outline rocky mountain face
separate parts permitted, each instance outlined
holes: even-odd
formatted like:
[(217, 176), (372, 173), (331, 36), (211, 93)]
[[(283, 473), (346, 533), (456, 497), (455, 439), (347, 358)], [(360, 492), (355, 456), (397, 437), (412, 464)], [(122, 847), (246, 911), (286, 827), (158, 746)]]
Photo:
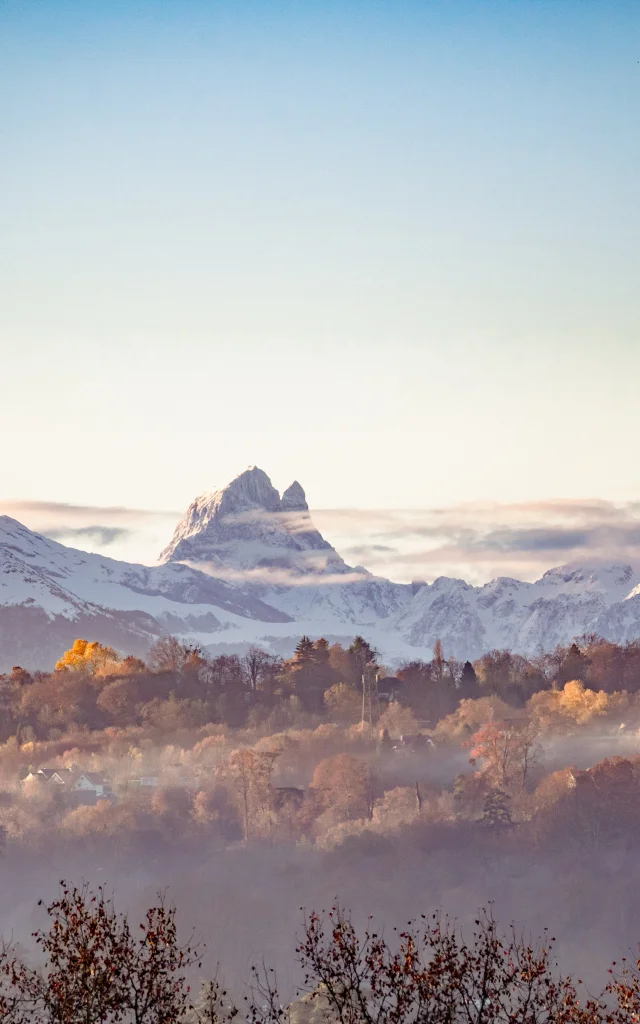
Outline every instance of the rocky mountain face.
[(313, 526), (303, 488), (295, 480), (281, 497), (266, 474), (257, 467), (251, 467), (218, 491), (203, 494), (190, 505), (182, 521), (178, 524), (171, 542), (160, 555), (160, 562), (177, 562), (204, 563), (213, 571), (223, 569), (230, 577), (239, 572), (258, 583), (289, 582), (288, 576), (312, 575), (350, 572), (349, 568), (334, 549)]
[(264, 471), (252, 466), (219, 491), (204, 494), (194, 501), (177, 527), (171, 542), (159, 557), (168, 564), (180, 561), (230, 580), (241, 580), (252, 587), (254, 593), (298, 622), (307, 623), (311, 631), (348, 631), (358, 624), (372, 626), (404, 610), (411, 598), (410, 587), (375, 577), (362, 568), (349, 566), (313, 525), (303, 488), (296, 480), (280, 495)]
[(77, 636), (85, 636), (143, 657), (153, 639), (165, 632), (185, 636), (215, 651), (241, 651), (253, 642), (286, 654), (303, 633), (344, 640), (360, 632), (376, 645), (388, 663), (429, 655), (436, 639), (441, 638), (446, 654), (467, 660), (497, 646), (532, 655), (591, 631), (617, 642), (640, 638), (640, 575), (628, 565), (566, 566), (550, 570), (534, 584), (501, 577), (479, 588), (444, 576), (429, 585), (400, 585), (371, 575), (364, 568), (349, 566), (314, 526), (302, 487), (295, 481), (281, 496), (263, 471), (253, 466), (219, 491), (202, 495), (192, 503), (156, 566), (135, 565), (76, 550), (39, 535), (9, 517), (0, 517), (0, 672), (19, 662), (31, 668), (49, 668)]

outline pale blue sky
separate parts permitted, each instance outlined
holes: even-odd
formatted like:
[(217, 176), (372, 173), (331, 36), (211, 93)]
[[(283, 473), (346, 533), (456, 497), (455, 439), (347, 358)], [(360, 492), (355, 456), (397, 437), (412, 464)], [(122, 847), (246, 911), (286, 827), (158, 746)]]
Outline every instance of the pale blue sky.
[(298, 476), (315, 507), (430, 507), (462, 501), (592, 497), (620, 500), (640, 498), (638, 382), (640, 378), (640, 4), (633, 0), (484, 0), (232, 3), (0, 0), (0, 329), (2, 361), (2, 497), (179, 510), (198, 492), (217, 486), (252, 462), (261, 465), (282, 489)]

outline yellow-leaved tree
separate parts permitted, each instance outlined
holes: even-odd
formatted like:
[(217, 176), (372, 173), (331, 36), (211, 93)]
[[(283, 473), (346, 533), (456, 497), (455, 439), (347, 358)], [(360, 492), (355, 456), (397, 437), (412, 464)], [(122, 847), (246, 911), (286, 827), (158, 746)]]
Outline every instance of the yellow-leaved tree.
[(55, 671), (82, 671), (93, 675), (105, 673), (105, 669), (118, 666), (121, 662), (115, 650), (96, 641), (90, 642), (84, 639), (76, 639), (72, 647), (67, 650), (55, 665)]
[(542, 691), (533, 695), (528, 702), (527, 707), (531, 717), (543, 731), (564, 731), (577, 727), (589, 725), (594, 719), (618, 713), (624, 713), (629, 703), (627, 694), (623, 691), (609, 694), (603, 691), (594, 691), (586, 688), (581, 680), (571, 680), (559, 691)]

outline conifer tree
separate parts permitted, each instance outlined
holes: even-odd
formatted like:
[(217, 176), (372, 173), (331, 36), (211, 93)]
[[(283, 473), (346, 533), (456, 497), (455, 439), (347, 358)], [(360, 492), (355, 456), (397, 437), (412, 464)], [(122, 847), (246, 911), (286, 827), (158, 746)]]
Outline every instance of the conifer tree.
[(301, 664), (308, 664), (313, 660), (314, 652), (314, 643), (308, 636), (304, 635), (297, 643), (294, 654), (294, 661)]
[(481, 823), (487, 827), (496, 830), (500, 830), (512, 827), (513, 823), (510, 810), (510, 797), (502, 789), (496, 788), (489, 791), (485, 798), (481, 820)]
[(470, 660), (464, 663), (459, 686), (461, 699), (475, 699), (480, 696), (480, 688), (475, 670)]

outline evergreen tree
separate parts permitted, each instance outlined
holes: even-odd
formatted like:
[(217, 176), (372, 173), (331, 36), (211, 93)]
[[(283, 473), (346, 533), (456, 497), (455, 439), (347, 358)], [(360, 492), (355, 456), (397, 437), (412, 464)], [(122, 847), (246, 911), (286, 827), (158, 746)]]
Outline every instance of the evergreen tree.
[(461, 699), (477, 699), (480, 695), (480, 689), (475, 669), (470, 661), (465, 661), (460, 679), (459, 690)]
[(445, 660), (443, 648), (441, 640), (438, 637), (433, 644), (433, 658), (430, 664), (431, 677), (438, 687), (442, 684), (444, 677)]
[(313, 642), (308, 636), (304, 635), (298, 642), (295, 649), (293, 661), (301, 665), (307, 665), (313, 662), (315, 646)]
[(290, 663), (290, 678), (295, 694), (300, 697), (305, 710), (319, 714), (323, 709), (323, 695), (335, 680), (335, 675), (331, 667), (329, 659), (329, 645), (323, 637), (314, 643), (308, 636), (303, 636), (297, 644), (294, 655)]
[(322, 637), (317, 640), (313, 646), (312, 658), (315, 664), (323, 668), (329, 665), (329, 644), (325, 638)]
[(490, 790), (485, 797), (482, 816), (480, 820), (483, 825), (494, 830), (500, 830), (510, 828), (513, 824), (510, 809), (510, 797), (502, 789), (496, 788)]
[(362, 637), (358, 634), (348, 649), (350, 654), (359, 662), (363, 669), (365, 665), (376, 664), (377, 662), (378, 652)]

